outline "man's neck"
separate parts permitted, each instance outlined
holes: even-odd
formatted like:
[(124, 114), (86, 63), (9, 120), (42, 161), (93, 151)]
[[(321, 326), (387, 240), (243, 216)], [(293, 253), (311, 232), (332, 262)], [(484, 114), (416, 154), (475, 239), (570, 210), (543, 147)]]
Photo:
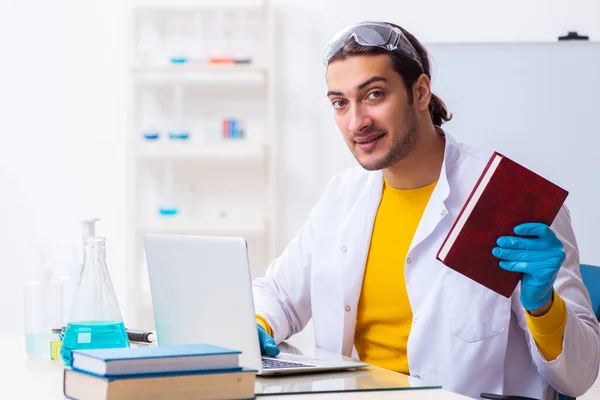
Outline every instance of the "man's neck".
[(435, 127), (431, 126), (431, 129), (420, 133), (419, 140), (416, 147), (408, 156), (389, 168), (384, 169), (383, 173), (388, 185), (394, 188), (406, 190), (420, 188), (436, 182), (439, 178), (444, 157), (445, 147), (445, 137), (439, 134)]

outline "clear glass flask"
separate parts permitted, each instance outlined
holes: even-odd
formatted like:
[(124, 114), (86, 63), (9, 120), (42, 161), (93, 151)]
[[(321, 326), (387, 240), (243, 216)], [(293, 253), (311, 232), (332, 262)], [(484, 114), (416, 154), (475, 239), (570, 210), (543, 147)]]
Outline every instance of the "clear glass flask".
[(141, 102), (141, 132), (144, 139), (149, 140), (156, 140), (160, 138), (160, 118), (161, 112), (158, 101), (154, 93), (147, 92), (142, 95)]
[(182, 64), (187, 63), (190, 59), (190, 46), (191, 42), (187, 30), (189, 22), (186, 15), (181, 15), (179, 16), (171, 16), (166, 23), (166, 36), (167, 50), (169, 54), (169, 59), (172, 64)]
[(172, 167), (171, 163), (167, 162), (165, 166), (164, 177), (164, 191), (159, 207), (159, 214), (163, 216), (174, 216), (179, 214), (179, 208), (175, 199), (173, 184), (173, 174)]
[(154, 14), (150, 11), (140, 14), (140, 23), (137, 44), (137, 56), (138, 62), (142, 65), (150, 65), (156, 63), (158, 54), (159, 55), (163, 45), (158, 27), (158, 21)]
[(186, 126), (184, 118), (184, 97), (183, 88), (181, 84), (177, 84), (174, 89), (173, 110), (173, 116), (171, 125), (172, 125), (169, 131), (169, 138), (173, 140), (186, 140), (190, 138), (190, 133)]
[(106, 238), (93, 236), (84, 238), (84, 263), (79, 282), (76, 296), (66, 329), (61, 350), (61, 356), (66, 365), (71, 365), (72, 359), (72, 351), (80, 349), (122, 348), (130, 346), (120, 310), (106, 263)]

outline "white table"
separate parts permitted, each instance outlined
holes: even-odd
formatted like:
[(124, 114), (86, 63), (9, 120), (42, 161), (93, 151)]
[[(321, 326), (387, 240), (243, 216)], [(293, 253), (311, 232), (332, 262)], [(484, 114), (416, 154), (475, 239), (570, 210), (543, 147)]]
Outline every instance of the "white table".
[[(370, 389), (382, 384), (400, 388), (416, 384), (406, 376), (375, 367), (370, 367), (364, 370), (349, 372), (270, 378), (257, 378), (257, 390), (269, 396), (259, 396), (259, 399), (269, 400), (346, 399), (365, 399), (436, 400), (463, 400), (468, 398), (439, 389), (399, 390), (389, 391), (362, 391), (309, 394), (275, 394), (292, 390), (305, 391), (310, 388), (332, 387), (336, 390), (347, 390)], [(2, 348), (5, 361), (2, 365), (2, 385), (0, 385), (0, 398), (31, 399), (64, 399), (62, 388), (63, 363), (59, 360), (31, 359), (26, 357), (23, 337), (2, 337)], [(318, 350), (313, 354), (318, 354)]]

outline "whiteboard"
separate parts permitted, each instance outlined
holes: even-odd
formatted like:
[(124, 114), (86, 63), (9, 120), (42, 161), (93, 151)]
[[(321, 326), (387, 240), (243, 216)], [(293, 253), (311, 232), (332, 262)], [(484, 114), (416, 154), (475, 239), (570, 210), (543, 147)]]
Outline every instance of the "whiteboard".
[(600, 116), (600, 43), (586, 42), (558, 42), (533, 44), (426, 44), (432, 63), (432, 91), (442, 98), (454, 118), (442, 126), (460, 141), (484, 150), (496, 150), (512, 158), (565, 188), (570, 192), (567, 202), (580, 249), (582, 262), (600, 265), (600, 189), (599, 185), (600, 163), (600, 129), (598, 123)]

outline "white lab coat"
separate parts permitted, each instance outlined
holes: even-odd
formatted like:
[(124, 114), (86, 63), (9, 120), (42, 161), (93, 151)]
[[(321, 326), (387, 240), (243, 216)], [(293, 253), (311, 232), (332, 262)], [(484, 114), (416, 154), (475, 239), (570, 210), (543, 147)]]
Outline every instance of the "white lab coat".
[[(442, 385), (445, 389), (478, 398), (481, 392), (523, 395), (545, 400), (558, 398), (556, 391), (578, 397), (588, 390), (597, 377), (600, 361), (600, 330), (591, 308), (591, 302), (580, 277), (578, 251), (567, 208), (563, 207), (551, 227), (565, 246), (566, 259), (553, 286), (566, 303), (567, 317), (562, 353), (553, 361), (547, 362), (538, 350), (526, 325), (525, 312), (519, 300), (520, 284), (511, 298), (505, 298), (446, 267), (436, 259), (437, 251), (491, 155), (478, 153), (446, 134), (446, 148), (441, 174), (412, 241), (404, 266), (408, 294), (413, 314), (413, 321), (407, 347), (410, 375)], [(369, 172), (357, 167), (340, 172), (330, 181), (307, 221), (281, 255), (270, 265), (264, 278), (256, 279), (253, 286), (256, 312), (266, 318), (272, 328), (277, 344), (302, 330), (312, 317), (317, 347), (357, 358), (353, 344), (357, 308), (374, 220), (381, 197), (383, 180), (382, 171)]]

